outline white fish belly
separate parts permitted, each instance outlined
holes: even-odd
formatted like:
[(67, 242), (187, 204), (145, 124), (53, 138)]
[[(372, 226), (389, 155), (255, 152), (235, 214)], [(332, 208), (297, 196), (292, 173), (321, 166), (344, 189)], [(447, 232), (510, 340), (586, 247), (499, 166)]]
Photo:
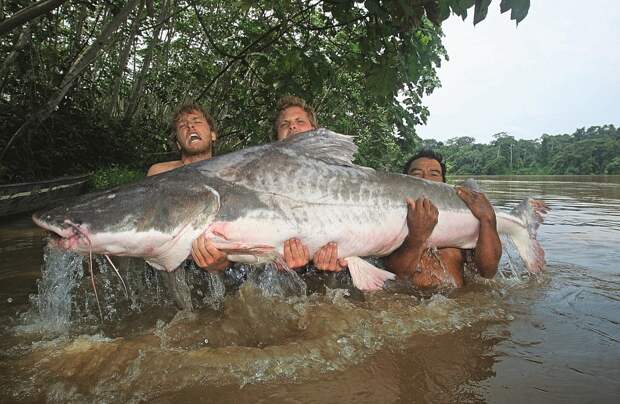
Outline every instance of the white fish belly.
[(470, 210), (461, 210), (457, 211), (449, 210), (440, 210), (437, 224), (434, 229), (429, 240), (429, 244), (438, 248), (451, 247), (466, 249), (474, 248), (478, 239), (479, 225), (479, 221), (472, 214)]
[(245, 245), (270, 245), (282, 254), (284, 241), (293, 238), (299, 238), (308, 248), (311, 256), (328, 242), (337, 242), (340, 257), (378, 255), (386, 255), (398, 247), (407, 235), (404, 208), (386, 208), (346, 206), (324, 206), (316, 204), (299, 209), (280, 210), (285, 214), (278, 215), (273, 211), (255, 211), (237, 220), (216, 225), (213, 230), (231, 243), (239, 243)]

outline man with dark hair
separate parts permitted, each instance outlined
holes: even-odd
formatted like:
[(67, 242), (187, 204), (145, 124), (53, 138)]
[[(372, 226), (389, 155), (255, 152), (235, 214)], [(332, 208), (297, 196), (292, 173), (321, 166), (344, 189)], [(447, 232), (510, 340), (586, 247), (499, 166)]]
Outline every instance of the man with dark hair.
[[(443, 156), (435, 151), (428, 149), (424, 149), (411, 157), (406, 163), (404, 167), (403, 173), (408, 175), (415, 176), (427, 179), (426, 175), (432, 175), (438, 178), (440, 176), (442, 182), (446, 183), (446, 166), (443, 160)], [(418, 160), (423, 158), (438, 161), (440, 170), (436, 168), (431, 172), (425, 173), (423, 169), (421, 168)], [(414, 167), (414, 162), (418, 163)]]
[[(471, 262), (479, 274), (486, 278), (491, 278), (495, 275), (501, 255), (501, 242), (497, 233), (495, 211), (484, 194), (464, 187), (456, 187), (457, 193), (480, 223), (478, 241), (473, 251), (454, 248), (440, 248), (437, 255), (433, 255), (426, 244), (438, 220), (438, 211), (431, 201), (423, 197), (415, 201), (407, 199), (408, 208), (407, 221), (409, 233), (402, 245), (384, 260), (386, 267), (400, 278), (410, 280), (415, 286), (424, 287), (452, 286), (461, 287), (464, 281), (464, 266), (466, 262)], [(405, 174), (419, 177), (430, 181), (445, 182), (446, 167), (440, 154), (427, 150), (414, 155), (406, 164), (404, 170)]]

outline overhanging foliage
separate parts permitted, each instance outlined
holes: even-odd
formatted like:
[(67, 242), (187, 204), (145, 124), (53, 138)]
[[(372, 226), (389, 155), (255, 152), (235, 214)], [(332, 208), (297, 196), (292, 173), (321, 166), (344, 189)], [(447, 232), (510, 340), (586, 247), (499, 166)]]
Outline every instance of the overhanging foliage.
[[(220, 128), (218, 153), (270, 140), (271, 122), (276, 99), (285, 94), (301, 95), (317, 108), (321, 125), (358, 137), (361, 163), (385, 169), (396, 168), (419, 142), (414, 126), (425, 122), (429, 113), (420, 100), (439, 85), (435, 71), (446, 56), (441, 40), (441, 22), (453, 13), (465, 18), (473, 10), (475, 23), (485, 18), (491, 0), (355, 0), (274, 1), (156, 0), (126, 1), (114, 0), (106, 2), (66, 1), (39, 17), (23, 21), (0, 37), (0, 53), (4, 62), (0, 71), (0, 114), (5, 118), (0, 125), (0, 178), (5, 181), (57, 175), (116, 163), (141, 167), (168, 151), (166, 122), (172, 109), (183, 100), (199, 100), (211, 110)], [(527, 14), (530, 0), (503, 0), (494, 3), (518, 22)], [(28, 2), (3, 2), (1, 25), (27, 8)], [(99, 143), (92, 145), (92, 139), (102, 139), (111, 148), (102, 156)], [(50, 158), (65, 158), (60, 165)]]

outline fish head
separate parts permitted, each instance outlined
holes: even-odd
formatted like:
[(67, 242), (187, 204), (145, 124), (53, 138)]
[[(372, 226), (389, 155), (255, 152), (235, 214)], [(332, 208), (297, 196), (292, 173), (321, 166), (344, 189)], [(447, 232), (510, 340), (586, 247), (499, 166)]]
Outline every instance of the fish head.
[(158, 269), (172, 271), (190, 254), (192, 241), (202, 233), (213, 220), (219, 209), (219, 195), (215, 189), (200, 181), (200, 173), (195, 170), (183, 168), (147, 178), (137, 183), (82, 196), (68, 204), (33, 214), (33, 222), (53, 234), (52, 243), (61, 248), (78, 252), (142, 257)]

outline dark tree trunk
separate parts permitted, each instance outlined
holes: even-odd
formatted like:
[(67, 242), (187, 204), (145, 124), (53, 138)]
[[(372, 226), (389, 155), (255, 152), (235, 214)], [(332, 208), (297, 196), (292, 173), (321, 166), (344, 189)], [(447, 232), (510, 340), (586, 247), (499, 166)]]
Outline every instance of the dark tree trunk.
[(0, 161), (2, 161), (7, 151), (16, 138), (27, 131), (32, 127), (40, 123), (49, 117), (65, 96), (75, 81), (96, 58), (101, 50), (107, 45), (110, 37), (127, 18), (129, 14), (140, 0), (129, 0), (126, 4), (110, 21), (103, 29), (93, 44), (84, 50), (76, 59), (64, 77), (57, 93), (50, 98), (47, 103), (43, 106), (25, 122), (20, 127), (11, 137), (4, 147), (0, 156)]
[(11, 31), (15, 28), (48, 12), (56, 8), (67, 0), (42, 0), (25, 8), (0, 23), (0, 36), (5, 34)]

